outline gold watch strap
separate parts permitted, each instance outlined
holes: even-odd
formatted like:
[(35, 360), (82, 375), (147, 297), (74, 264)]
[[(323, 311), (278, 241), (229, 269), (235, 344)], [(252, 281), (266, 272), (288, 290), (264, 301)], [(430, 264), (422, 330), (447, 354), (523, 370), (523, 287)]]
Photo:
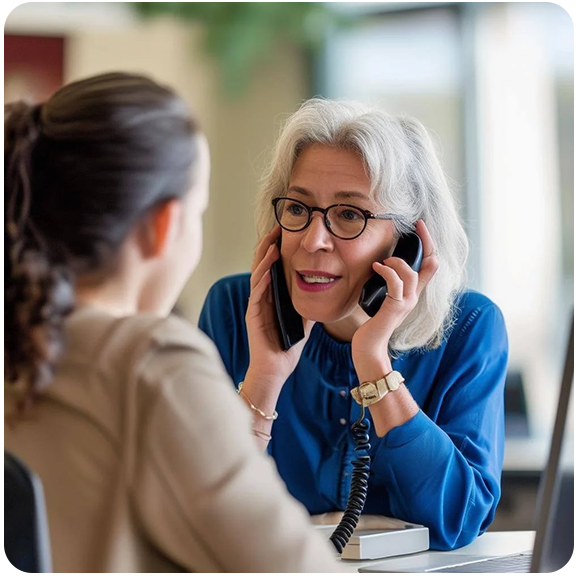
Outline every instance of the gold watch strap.
[(403, 375), (397, 371), (392, 371), (386, 375), (385, 378), (389, 392), (397, 390), (404, 381)]
[(360, 386), (354, 388), (350, 391), (352, 396), (359, 405), (366, 407), (371, 405), (377, 402), (390, 392), (397, 390), (404, 379), (398, 371), (391, 371), (391, 372), (375, 381), (362, 383)]

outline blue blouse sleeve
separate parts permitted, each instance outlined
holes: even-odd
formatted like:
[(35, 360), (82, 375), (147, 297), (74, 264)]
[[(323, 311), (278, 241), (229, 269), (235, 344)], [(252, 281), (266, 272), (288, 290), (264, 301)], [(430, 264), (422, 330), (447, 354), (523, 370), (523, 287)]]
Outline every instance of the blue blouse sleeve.
[(504, 391), (508, 351), (506, 330), (502, 314), (492, 302), (487, 302), (471, 312), (453, 332), (444, 353), (432, 391), (431, 403), (405, 424), (390, 431), (380, 442), (372, 465), (375, 481), (382, 481), (388, 493), (390, 511), (395, 517), (412, 522), (420, 522), (430, 528), (430, 546), (435, 549), (454, 549), (470, 543), (491, 524), (499, 499), (504, 440)]

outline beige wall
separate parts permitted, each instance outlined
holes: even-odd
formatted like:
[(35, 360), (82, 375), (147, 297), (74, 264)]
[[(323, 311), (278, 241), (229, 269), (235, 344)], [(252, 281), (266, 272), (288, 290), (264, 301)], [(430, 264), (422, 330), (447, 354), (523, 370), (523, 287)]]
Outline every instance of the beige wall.
[[(204, 219), (204, 253), (201, 263), (180, 298), (179, 305), (185, 315), (195, 323), (207, 291), (213, 282), (224, 275), (249, 269), (256, 240), (253, 213), (253, 203), (260, 174), (265, 164), (267, 151), (273, 144), (280, 121), (286, 114), (292, 112), (307, 95), (305, 73), (300, 55), (295, 50), (281, 49), (257, 70), (247, 92), (237, 101), (229, 100), (220, 89), (217, 67), (205, 56), (201, 43), (201, 31), (197, 26), (181, 24), (167, 19), (144, 23), (125, 19), (114, 26), (79, 26), (77, 21), (59, 33), (66, 34), (65, 81), (115, 69), (146, 73), (176, 89), (195, 110), (208, 137), (212, 154), (212, 171), (210, 204)], [(12, 32), (34, 33), (33, 19), (19, 19)], [(52, 22), (50, 34), (59, 34), (58, 22)], [(47, 21), (45, 16), (39, 26), (38, 34), (42, 34)], [(10, 18), (5, 31), (10, 33)]]

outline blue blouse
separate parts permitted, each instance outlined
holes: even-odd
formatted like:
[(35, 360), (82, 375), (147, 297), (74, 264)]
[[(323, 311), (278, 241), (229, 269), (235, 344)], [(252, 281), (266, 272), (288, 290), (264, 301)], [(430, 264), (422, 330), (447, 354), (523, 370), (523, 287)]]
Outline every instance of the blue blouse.
[[(469, 290), (458, 297), (456, 322), (446, 341), (435, 350), (411, 350), (392, 361), (392, 367), (405, 377), (405, 384), (421, 409), (412, 419), (379, 438), (371, 425), (371, 469), (367, 499), (363, 513), (384, 515), (427, 526), (430, 531), (430, 548), (435, 549), (454, 549), (470, 543), (491, 524), (499, 500), (504, 441), (504, 389), (508, 355), (507, 336), (503, 317), (498, 307), (482, 294)], [(318, 322), (313, 328), (298, 365), (283, 387), (277, 404), (278, 418), (274, 423), (268, 450), (289, 490), (313, 514), (344, 510), (348, 497), (355, 445), (350, 427), (360, 416), (360, 409), (348, 392), (359, 383), (351, 357), (351, 345), (332, 339)], [(249, 274), (238, 274), (221, 279), (210, 289), (200, 316), (199, 326), (216, 344), (228, 372), (236, 384), (244, 379), (249, 363), (249, 350), (245, 322), (245, 314), (250, 291)]]

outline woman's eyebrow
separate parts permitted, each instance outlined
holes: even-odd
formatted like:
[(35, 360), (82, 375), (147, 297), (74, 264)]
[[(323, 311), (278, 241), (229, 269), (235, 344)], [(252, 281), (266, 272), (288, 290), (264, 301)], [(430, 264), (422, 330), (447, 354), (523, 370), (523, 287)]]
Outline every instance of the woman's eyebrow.
[[(363, 200), (365, 201), (369, 201), (369, 196), (360, 192), (356, 191), (339, 191), (334, 194), (334, 197), (341, 199), (350, 199), (354, 198)], [(309, 190), (300, 186), (293, 185), (288, 188), (288, 191), (298, 193), (310, 197), (313, 195)]]
[(360, 192), (356, 191), (340, 191), (335, 194), (335, 197), (342, 199), (346, 199), (355, 198), (360, 199), (365, 201), (369, 201), (369, 196)]
[(311, 192), (305, 188), (298, 186), (290, 186), (288, 189), (289, 192), (293, 192), (301, 194), (307, 196), (312, 196)]

